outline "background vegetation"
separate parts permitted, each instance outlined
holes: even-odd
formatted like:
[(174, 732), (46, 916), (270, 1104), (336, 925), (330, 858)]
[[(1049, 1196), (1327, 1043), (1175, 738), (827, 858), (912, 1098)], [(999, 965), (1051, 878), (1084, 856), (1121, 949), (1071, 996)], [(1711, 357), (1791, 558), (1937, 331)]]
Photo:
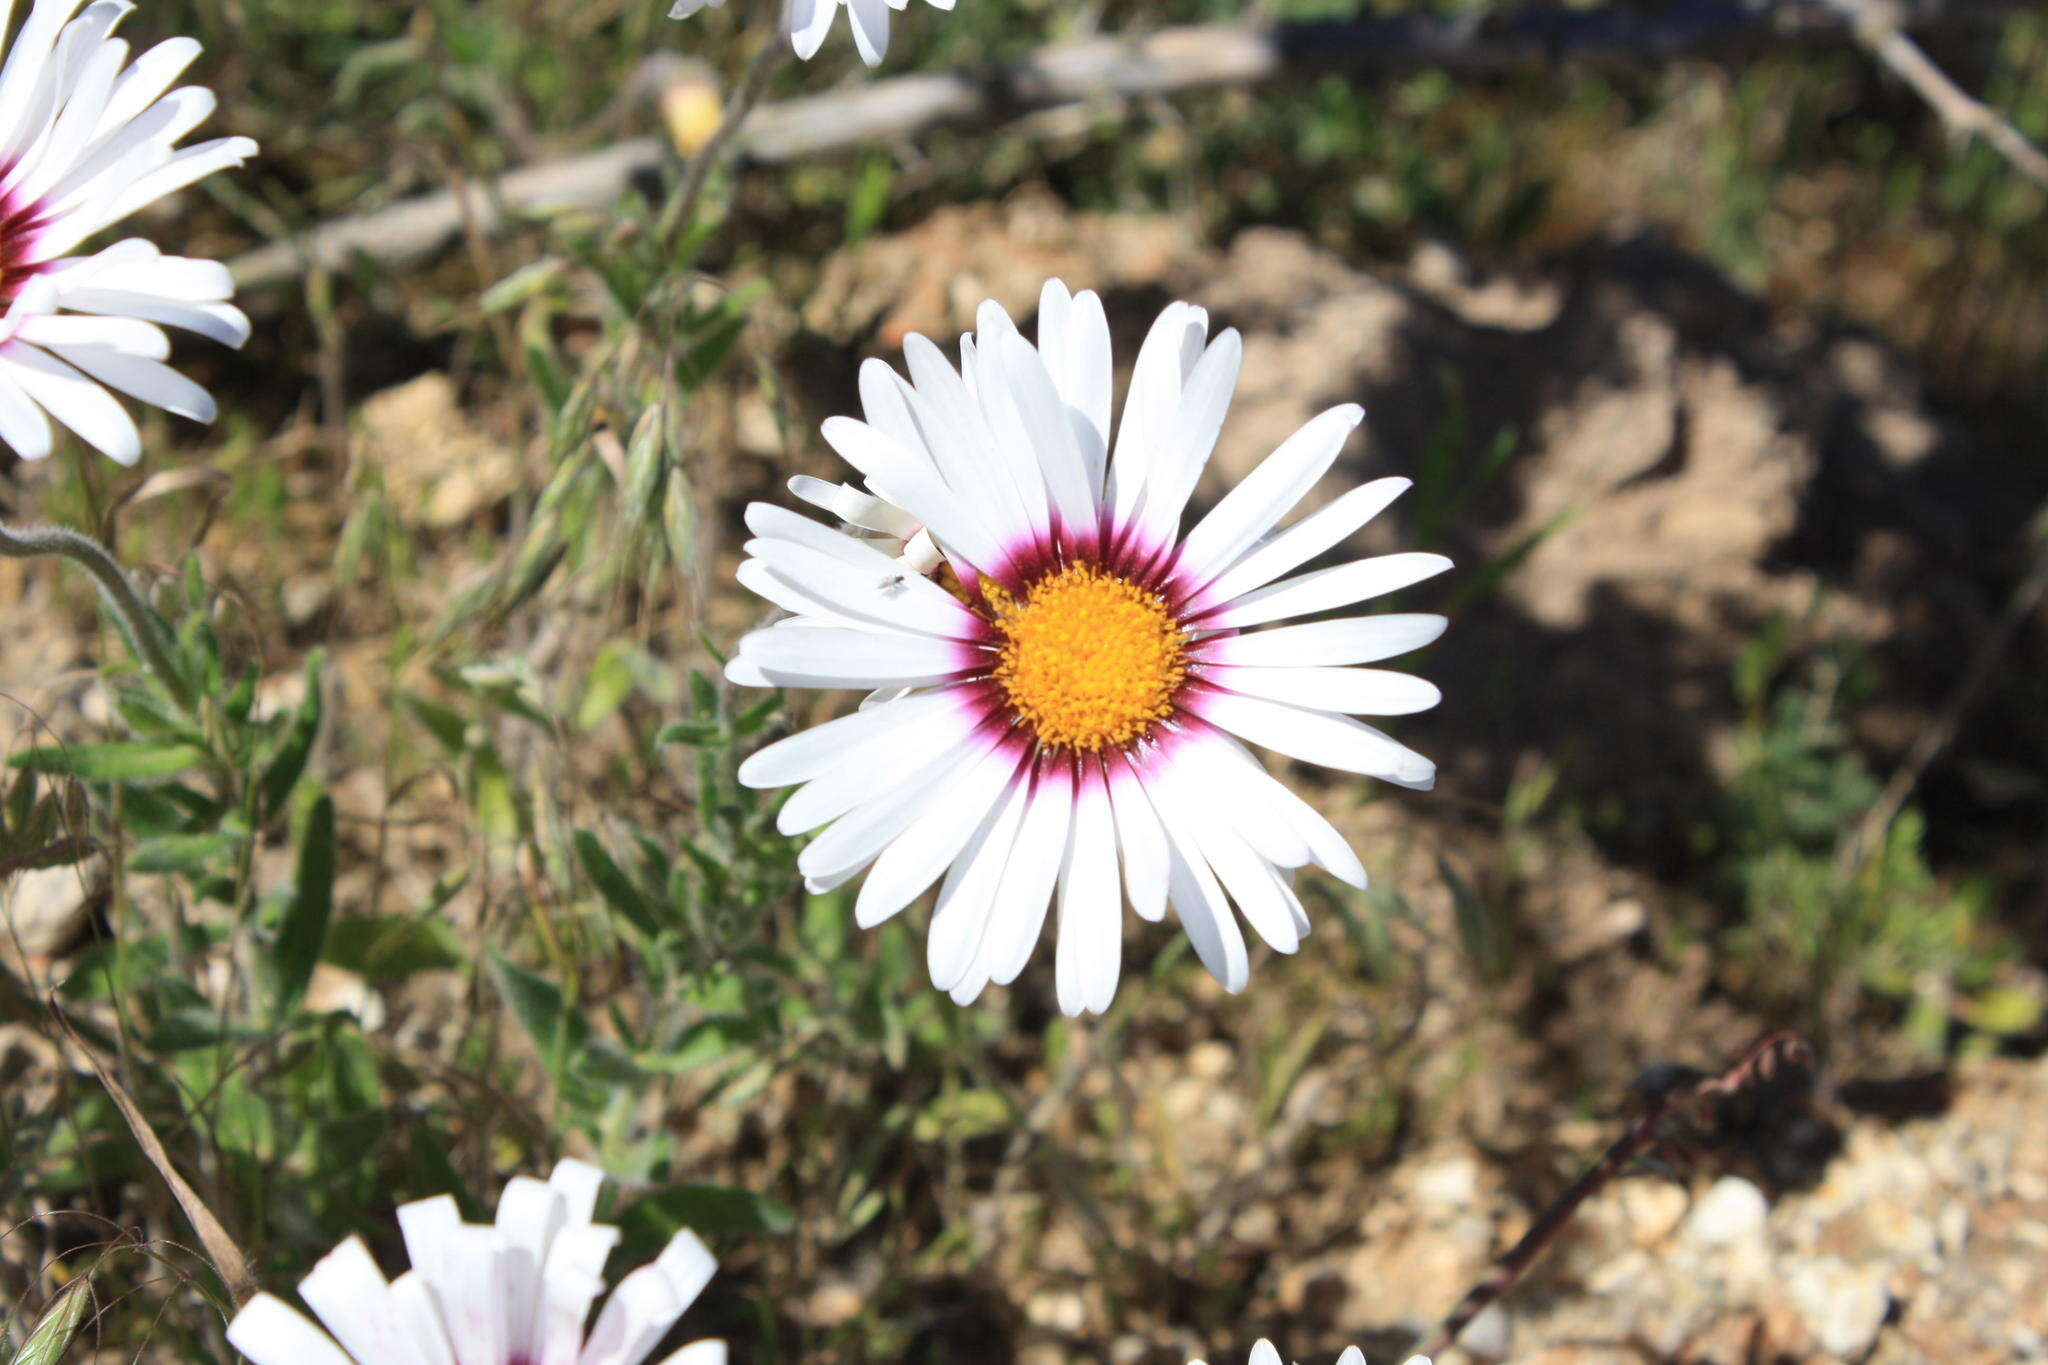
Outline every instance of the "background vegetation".
[[(356, 267), (248, 297), (257, 336), (245, 354), (180, 353), (223, 400), (213, 430), (150, 418), (150, 455), (134, 475), (82, 454), (3, 475), (12, 513), (110, 530), (155, 587), (195, 709), (138, 666), (80, 578), (0, 565), (15, 643), (0, 653), (14, 734), (0, 860), (73, 865), (85, 918), (55, 947), (0, 956), (0, 1358), (69, 1284), (91, 1289), (78, 1357), (224, 1360), (225, 1293), (98, 1079), (65, 1059), (58, 1011), (109, 1064), (267, 1284), (281, 1288), (348, 1232), (370, 1231), (390, 1263), (389, 1206), (445, 1190), (482, 1218), (503, 1176), (577, 1153), (616, 1172), (627, 1262), (686, 1224), (718, 1245), (724, 1269), (689, 1325), (765, 1362), (1236, 1359), (1258, 1330), (1297, 1317), (1296, 1354), (1428, 1322), (1464, 1287), (1351, 1324), (1274, 1306), (1302, 1204), (1368, 1208), (1401, 1155), (1461, 1131), (1529, 1144), (1563, 1118), (1610, 1118), (1652, 1062), (1715, 1065), (1772, 1025), (1813, 1033), (1839, 1076), (2039, 1048), (2043, 1033), (2041, 641), (2033, 625), (1896, 822), (1860, 843), (1866, 813), (2023, 570), (2048, 408), (2048, 228), (2043, 195), (1982, 146), (1961, 147), (1855, 48), (1818, 46), (1733, 62), (1303, 83), (1087, 110), (716, 180), (698, 222), (665, 232), (658, 194), (464, 243), (415, 268)], [(856, 933), (847, 896), (803, 897), (769, 800), (733, 784), (735, 757), (811, 714), (812, 699), (736, 695), (718, 681), (718, 655), (753, 614), (728, 581), (736, 509), (795, 469), (823, 472), (815, 419), (848, 405), (854, 362), (890, 338), (830, 331), (812, 304), (859, 248), (978, 201), (1049, 203), (1072, 219), (1160, 218), (1205, 247), (1276, 227), (1371, 275), (1445, 246), (1477, 276), (1596, 270), (1615, 243), (1651, 245), (1761, 311), (1743, 322), (1863, 338), (1922, 378), (1924, 407), (1971, 459), (1924, 496), (1995, 504), (1953, 575), (1951, 630), (1844, 633), (1823, 605), (1861, 570), (1822, 567), (1812, 610), (1757, 609), (1705, 690), (1649, 698), (1721, 745), (1672, 820), (1645, 824), (1630, 777), (1670, 758), (1641, 750), (1608, 767), (1501, 737), (1518, 675), (1588, 733), (1607, 719), (1503, 656), (1447, 655), (1445, 714), (1418, 728), (1450, 778), (1428, 799), (1301, 779), (1370, 838), (1371, 896), (1314, 885), (1317, 952), (1261, 963), (1245, 998), (1221, 997), (1176, 940), (1146, 934), (1110, 1016), (1077, 1025), (1052, 1009), (1050, 965), (965, 1011), (928, 988), (918, 923)], [(259, 138), (261, 161), (184, 198), (152, 233), (220, 257), (343, 215), (658, 126), (633, 77), (650, 51), (684, 49), (731, 74), (751, 51), (744, 3), (676, 26), (653, 0), (160, 0), (130, 20), (138, 32), (198, 34), (224, 128)], [(1454, 636), (1490, 640), (1535, 544), (1487, 540), (1532, 436), (1427, 365), (1411, 376), (1427, 435), (1396, 458), (1418, 476), (1402, 537), (1458, 553)], [(981, 64), (1077, 34), (1242, 17), (1225, 0), (970, 0), (949, 17), (916, 5), (900, 19), (888, 71)], [(1660, 985), (1661, 1008), (1606, 1035), (1548, 938), (1560, 880), (1589, 873), (1638, 906), (1614, 970)], [(1937, 57), (2038, 141), (2048, 135), (2048, 10), (1934, 42)], [(1259, 1173), (1206, 1157), (1162, 1165), (1160, 1127), (1221, 1104), (1276, 1132)], [(864, 78), (838, 42), (775, 78), (774, 98)], [(1867, 504), (1847, 495), (1801, 524), (1802, 542), (1843, 540)], [(1259, 15), (1341, 17), (1339, 0), (1294, 0)]]

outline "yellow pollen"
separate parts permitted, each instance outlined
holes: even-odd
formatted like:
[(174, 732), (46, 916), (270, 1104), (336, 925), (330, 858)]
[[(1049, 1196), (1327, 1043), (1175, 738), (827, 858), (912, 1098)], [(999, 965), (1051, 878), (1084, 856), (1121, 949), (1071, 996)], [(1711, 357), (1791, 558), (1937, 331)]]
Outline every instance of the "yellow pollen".
[(1186, 670), (1180, 626), (1159, 595), (1087, 564), (1074, 564), (1037, 581), (1019, 599), (987, 580), (981, 585), (1000, 642), (994, 675), (1012, 707), (1032, 728), (1040, 744), (1091, 753), (1141, 740), (1153, 723), (1168, 716)]

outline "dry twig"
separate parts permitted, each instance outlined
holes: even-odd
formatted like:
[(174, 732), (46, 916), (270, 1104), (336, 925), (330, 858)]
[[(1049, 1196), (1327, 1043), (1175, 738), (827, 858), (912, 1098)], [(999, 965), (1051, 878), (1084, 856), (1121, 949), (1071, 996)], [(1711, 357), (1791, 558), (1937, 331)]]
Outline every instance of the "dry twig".
[(1958, 86), (1902, 28), (1896, 11), (1880, 0), (1819, 0), (1846, 21), (1859, 44), (1909, 86), (1936, 114), (1958, 144), (1977, 137), (1998, 152), (2015, 170), (2043, 189), (2048, 191), (2048, 157), (1999, 113)]
[(1636, 1159), (1666, 1141), (1666, 1122), (1713, 1101), (1725, 1100), (1772, 1076), (1787, 1064), (1812, 1065), (1812, 1050), (1804, 1037), (1787, 1031), (1763, 1038), (1722, 1074), (1677, 1089), (1664, 1096), (1538, 1217), (1522, 1238), (1497, 1261), (1494, 1271), (1468, 1291), (1445, 1320), (1436, 1337), (1419, 1353), (1431, 1359), (1453, 1346), (1459, 1336), (1484, 1309), (1499, 1300), (1544, 1253), (1582, 1205)]
[[(1659, 10), (1528, 8), (1486, 18), (1413, 13), (1350, 22), (1183, 26), (1132, 37), (1100, 38), (1046, 47), (1017, 63), (992, 68), (906, 75), (759, 107), (733, 139), (733, 149), (750, 161), (773, 164), (911, 138), (945, 125), (1004, 122), (1041, 110), (1336, 73), (1368, 79), (1433, 68), (1479, 78), (1577, 61), (1639, 66), (1685, 57), (1769, 48), (1800, 37), (1839, 41), (1849, 22), (1829, 1), (1776, 10), (1734, 0), (1674, 0)], [(296, 279), (310, 268), (341, 269), (360, 256), (394, 266), (439, 249), (469, 222), (482, 231), (496, 230), (509, 217), (607, 205), (639, 177), (660, 172), (675, 154), (661, 137), (646, 135), (592, 153), (524, 167), (489, 185), (447, 189), (318, 227), (299, 238), (256, 249), (232, 263), (237, 284), (246, 290)], [(2024, 9), (2025, 0), (1899, 0), (1895, 30), (1987, 21)]]

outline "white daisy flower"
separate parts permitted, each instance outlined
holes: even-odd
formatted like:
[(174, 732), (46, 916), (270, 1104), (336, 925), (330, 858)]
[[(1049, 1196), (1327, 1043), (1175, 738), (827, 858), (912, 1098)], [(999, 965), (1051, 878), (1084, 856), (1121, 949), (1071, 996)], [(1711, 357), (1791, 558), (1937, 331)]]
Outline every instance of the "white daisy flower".
[(963, 1003), (1020, 973), (1058, 900), (1057, 995), (1065, 1013), (1106, 1010), (1118, 985), (1123, 887), (1139, 916), (1156, 922), (1171, 903), (1206, 967), (1232, 992), (1245, 986), (1249, 965), (1238, 913), (1277, 951), (1294, 952), (1310, 924), (1291, 886), (1292, 870), (1313, 861), (1356, 888), (1367, 884), (1361, 863), (1330, 824), (1259, 765), (1244, 741), (1299, 759), (1420, 789), (1434, 783), (1434, 765), (1354, 715), (1403, 715), (1435, 705), (1439, 689), (1410, 675), (1362, 667), (1415, 649), (1442, 633), (1442, 616), (1397, 613), (1250, 629), (1342, 607), (1416, 583), (1450, 566), (1439, 554), (1391, 554), (1297, 574), (1391, 502), (1409, 481), (1380, 478), (1277, 531), (1276, 524), (1331, 466), (1363, 412), (1345, 404), (1310, 420), (1182, 537), (1178, 524), (1224, 419), (1242, 353), (1234, 330), (1209, 340), (1207, 314), (1186, 302), (1167, 307), (1141, 348), (1111, 456), (1111, 338), (1099, 298), (1050, 281), (1041, 295), (1038, 345), (1025, 341), (1000, 307), (987, 302), (962, 347), (963, 374), (921, 335), (905, 342), (911, 383), (877, 359), (860, 370), (865, 420), (830, 418), (823, 435), (866, 480), (866, 492), (811, 481), (799, 494), (882, 536), (928, 535), (945, 561), (936, 582), (878, 546), (772, 505), (752, 504), (741, 583), (794, 615), (742, 638), (727, 675), (742, 685), (878, 689), (859, 712), (775, 743), (744, 762), (739, 777), (756, 788), (802, 784), (778, 814), (785, 834), (826, 827), (798, 860), (814, 893), (865, 875), (856, 920), (873, 927), (939, 882), (927, 953), (933, 983)]
[[(694, 1233), (679, 1232), (656, 1261), (623, 1277), (586, 1337), (583, 1326), (604, 1286), (603, 1268), (619, 1237), (618, 1229), (591, 1222), (603, 1172), (581, 1162), (564, 1160), (546, 1182), (518, 1176), (503, 1190), (494, 1226), (463, 1224), (455, 1200), (445, 1195), (399, 1207), (397, 1217), (412, 1269), (387, 1283), (361, 1239), (352, 1236), (319, 1262), (298, 1288), (326, 1332), (281, 1300), (266, 1294), (252, 1299), (228, 1327), (229, 1342), (257, 1365), (641, 1365), (714, 1274), (715, 1258)], [(701, 1340), (666, 1357), (662, 1365), (725, 1365), (725, 1343)]]
[[(1269, 1341), (1262, 1339), (1254, 1347), (1249, 1358), (1249, 1365), (1285, 1365), (1277, 1350)], [(1338, 1359), (1337, 1365), (1366, 1365), (1366, 1358), (1360, 1349), (1354, 1346), (1346, 1349)], [(1432, 1365), (1427, 1357), (1417, 1355), (1409, 1358), (1403, 1365)], [(1206, 1365), (1202, 1360), (1191, 1361), (1188, 1365)]]
[[(217, 262), (164, 256), (146, 240), (125, 240), (84, 258), (68, 256), (81, 242), (162, 197), (253, 154), (257, 145), (248, 138), (223, 138), (182, 148), (175, 145), (213, 111), (215, 97), (203, 87), (169, 87), (201, 49), (189, 37), (166, 40), (128, 63), (129, 45), (111, 32), (134, 5), (120, 0), (50, 0), (36, 0), (0, 66), (0, 366), (0, 439), (26, 459), (43, 458), (53, 448), (52, 418), (122, 464), (140, 458), (140, 434), (111, 389), (202, 422), (213, 419), (215, 406), (204, 390), (165, 365), (170, 346), (159, 324), (185, 328), (238, 348), (249, 337), (248, 319), (228, 302), (232, 289), (227, 269)], [(14, 0), (0, 0), (0, 34), (5, 32)]]
[[(890, 24), (889, 9), (904, 10), (909, 0), (785, 0), (783, 26), (798, 57), (808, 61), (820, 49), (843, 3), (848, 13), (857, 49), (863, 61), (870, 67), (879, 66), (888, 47)], [(707, 6), (723, 7), (725, 0), (676, 0), (669, 17), (684, 20)], [(951, 11), (956, 0), (927, 0), (934, 8)]]

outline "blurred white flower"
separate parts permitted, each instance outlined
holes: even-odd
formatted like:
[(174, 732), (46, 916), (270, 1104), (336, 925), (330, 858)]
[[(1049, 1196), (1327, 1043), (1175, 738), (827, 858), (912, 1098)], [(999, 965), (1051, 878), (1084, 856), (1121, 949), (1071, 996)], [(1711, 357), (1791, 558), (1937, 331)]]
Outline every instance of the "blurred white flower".
[[(1249, 1358), (1249, 1365), (1284, 1365), (1281, 1356), (1269, 1341), (1261, 1339), (1254, 1347)], [(1337, 1361), (1337, 1365), (1366, 1365), (1366, 1358), (1360, 1349), (1354, 1346), (1346, 1349)], [(1409, 1358), (1403, 1365), (1432, 1365), (1427, 1357), (1417, 1355)], [(1189, 1365), (1205, 1365), (1201, 1360), (1191, 1361)]]
[[(27, 460), (45, 457), (54, 444), (51, 418), (124, 465), (140, 457), (139, 431), (111, 389), (196, 420), (211, 421), (215, 404), (201, 388), (165, 365), (170, 345), (159, 324), (185, 328), (238, 348), (249, 337), (248, 319), (228, 302), (233, 290), (227, 269), (217, 262), (164, 256), (148, 241), (130, 238), (85, 257), (67, 257), (81, 242), (158, 199), (255, 153), (248, 138), (224, 138), (180, 148), (175, 145), (214, 110), (214, 95), (200, 87), (169, 88), (201, 49), (192, 38), (170, 38), (128, 63), (129, 45), (111, 32), (133, 6), (126, 0), (68, 0), (36, 0), (0, 66), (0, 366), (0, 439)], [(0, 0), (0, 33), (5, 31), (14, 0)]]
[[(807, 61), (820, 49), (842, 5), (846, 8), (857, 48), (863, 61), (872, 68), (880, 64), (888, 46), (890, 26), (889, 9), (904, 10), (909, 0), (784, 0), (784, 25), (796, 55)], [(726, 0), (676, 0), (669, 17), (684, 20), (707, 6), (722, 7)], [(956, 0), (927, 0), (934, 8), (953, 10)]]
[[(619, 1237), (617, 1229), (591, 1222), (603, 1172), (582, 1162), (562, 1161), (547, 1182), (518, 1176), (503, 1190), (494, 1226), (464, 1224), (454, 1200), (446, 1195), (399, 1207), (396, 1215), (412, 1269), (387, 1283), (361, 1239), (352, 1236), (319, 1262), (298, 1288), (326, 1332), (275, 1296), (258, 1295), (243, 1308), (228, 1329), (229, 1342), (257, 1365), (640, 1365), (704, 1288), (716, 1268), (712, 1254), (690, 1231), (679, 1232), (655, 1262), (624, 1276), (585, 1337), (584, 1324), (604, 1285), (603, 1268)], [(701, 1340), (666, 1357), (662, 1365), (725, 1365), (725, 1343)]]
[(817, 893), (865, 876), (854, 910), (862, 927), (880, 924), (939, 882), (927, 953), (933, 983), (963, 1003), (1021, 973), (1057, 900), (1057, 996), (1065, 1013), (1106, 1010), (1119, 982), (1123, 895), (1149, 921), (1173, 906), (1206, 967), (1232, 992), (1245, 985), (1249, 962), (1239, 914), (1278, 952), (1295, 952), (1310, 924), (1290, 881), (1310, 861), (1363, 888), (1365, 869), (1330, 823), (1263, 769), (1245, 744), (1419, 789), (1433, 784), (1434, 764), (1353, 716), (1409, 714), (1436, 704), (1438, 689), (1408, 674), (1361, 667), (1432, 642), (1446, 624), (1439, 615), (1356, 616), (1256, 631), (1251, 628), (1344, 608), (1448, 569), (1442, 555), (1398, 554), (1295, 572), (1347, 538), (1409, 485), (1397, 477), (1366, 483), (1280, 530), (1276, 523), (1328, 472), (1363, 412), (1346, 404), (1310, 420), (1182, 537), (1179, 522), (1224, 421), (1242, 353), (1235, 331), (1209, 339), (1207, 314), (1184, 302), (1167, 307), (1140, 350), (1111, 458), (1111, 337), (1099, 298), (1050, 281), (1041, 295), (1037, 346), (1025, 340), (999, 306), (984, 303), (957, 372), (923, 336), (906, 341), (910, 381), (873, 359), (859, 375), (866, 419), (830, 418), (824, 436), (867, 481), (864, 489), (804, 479), (792, 488), (880, 543), (763, 503), (751, 505), (741, 583), (793, 615), (742, 638), (727, 675), (741, 685), (877, 689), (859, 712), (773, 744), (742, 764), (740, 780), (759, 788), (802, 784), (778, 814), (786, 835), (826, 827), (798, 860)]

